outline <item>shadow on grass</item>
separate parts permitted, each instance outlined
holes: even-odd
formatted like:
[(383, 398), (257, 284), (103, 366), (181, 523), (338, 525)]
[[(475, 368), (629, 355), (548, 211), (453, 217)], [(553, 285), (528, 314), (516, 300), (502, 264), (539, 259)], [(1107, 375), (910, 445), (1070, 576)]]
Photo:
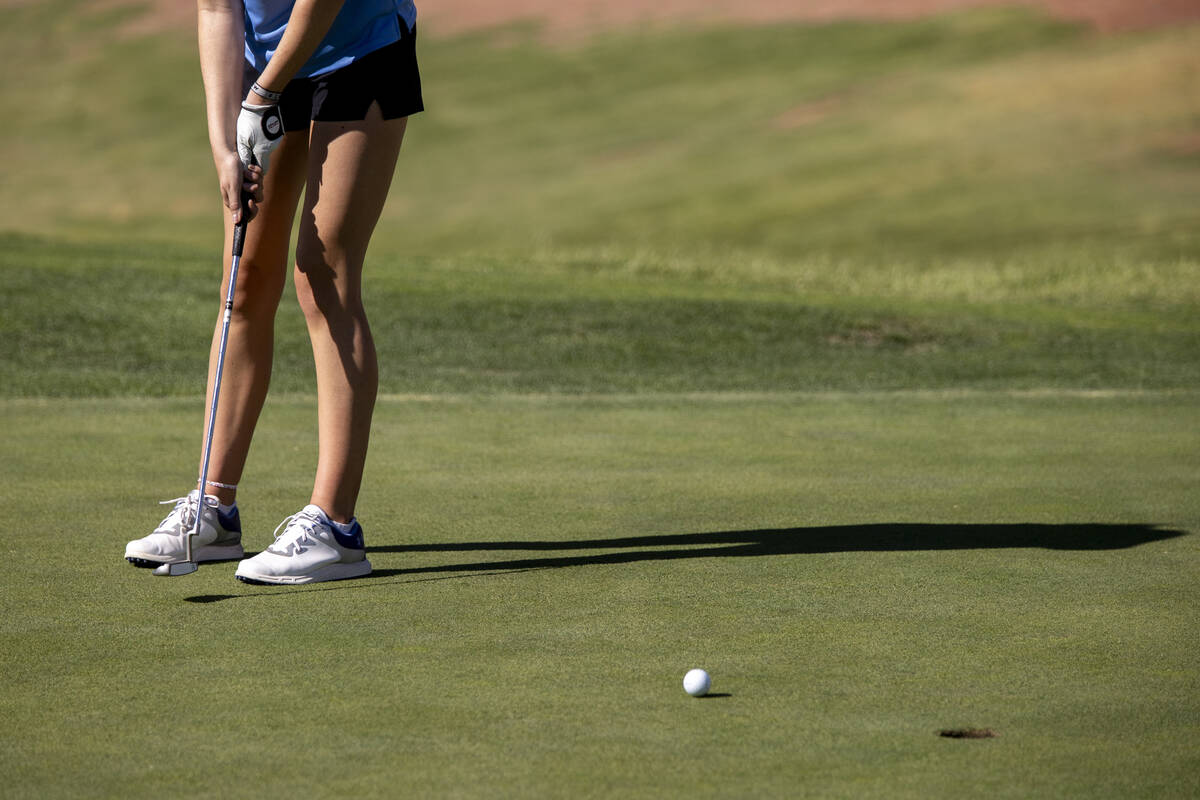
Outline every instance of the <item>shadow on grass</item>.
[(530, 551), (535, 552), (601, 550), (614, 552), (533, 557), (420, 567), (398, 570), (405, 574), (437, 572), (487, 571), (629, 563), (643, 561), (722, 557), (750, 557), (851, 552), (878, 552), (1021, 548), (1042, 548), (1056, 550), (1103, 550), (1122, 549), (1182, 535), (1186, 532), (1139, 524), (1116, 525), (1106, 524), (874, 524), (641, 536), (606, 539), (554, 541), (488, 541), (368, 547), (369, 552), (382, 553)]
[[(271, 596), (299, 591), (326, 591), (469, 577), (499, 576), (550, 568), (623, 564), (645, 561), (727, 557), (751, 557), (852, 552), (879, 552), (1027, 548), (1086, 551), (1123, 549), (1185, 535), (1185, 531), (1165, 529), (1145, 524), (891, 524), (808, 527), (555, 541), (486, 541), (375, 546), (367, 548), (370, 553), (542, 552), (602, 550), (607, 552), (511, 558), (402, 568), (375, 569), (370, 576), (346, 584), (270, 587), (263, 591), (236, 595), (201, 595), (185, 598), (188, 602), (205, 603), (240, 597)], [(411, 576), (405, 580), (380, 582), (376, 578)], [(410, 577), (433, 573), (451, 573), (427, 578)]]

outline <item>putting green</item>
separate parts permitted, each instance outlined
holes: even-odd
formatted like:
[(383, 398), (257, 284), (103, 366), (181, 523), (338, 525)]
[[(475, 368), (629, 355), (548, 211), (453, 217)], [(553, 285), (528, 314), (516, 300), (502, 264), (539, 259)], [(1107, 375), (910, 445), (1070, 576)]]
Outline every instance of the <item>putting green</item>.
[[(781, 796), (928, 797), (970, 791), (1001, 797), (1181, 797), (1197, 790), (1195, 617), (1198, 589), (1200, 403), (1195, 393), (904, 392), (869, 394), (712, 394), (640, 396), (383, 397), (360, 511), (376, 575), (360, 581), (285, 589), (243, 586), (225, 563), (170, 581), (123, 563), (123, 543), (158, 522), (154, 501), (184, 491), (191, 473), (199, 404), (180, 400), (6, 400), (0, 403), (4, 529), (2, 756), (6, 796), (227, 796), (240, 794), (506, 796)], [(242, 486), (247, 549), (264, 547), (275, 523), (303, 503), (313, 462), (311, 398), (271, 400)], [(715, 698), (693, 700), (679, 683), (694, 665), (713, 674)], [(1000, 735), (982, 742), (942, 739), (938, 729), (988, 726)]]

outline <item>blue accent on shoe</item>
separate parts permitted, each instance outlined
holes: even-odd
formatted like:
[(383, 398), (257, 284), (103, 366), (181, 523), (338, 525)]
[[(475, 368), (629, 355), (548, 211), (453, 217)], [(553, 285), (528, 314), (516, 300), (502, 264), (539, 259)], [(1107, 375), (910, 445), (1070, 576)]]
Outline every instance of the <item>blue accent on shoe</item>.
[(365, 549), (362, 527), (356, 520), (353, 526), (349, 533), (341, 533), (336, 525), (330, 525), (330, 529), (337, 543), (344, 548), (361, 550)]
[(218, 522), (225, 531), (241, 533), (240, 514), (236, 504), (229, 514), (224, 514), (217, 508), (217, 516)]

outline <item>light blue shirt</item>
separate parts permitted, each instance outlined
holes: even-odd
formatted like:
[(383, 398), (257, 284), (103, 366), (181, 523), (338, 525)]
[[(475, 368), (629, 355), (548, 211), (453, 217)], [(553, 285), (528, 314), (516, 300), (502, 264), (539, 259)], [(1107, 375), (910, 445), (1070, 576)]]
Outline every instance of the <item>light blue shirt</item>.
[[(314, 77), (336, 70), (377, 49), (397, 41), (401, 35), (400, 25), (401, 19), (411, 32), (416, 23), (416, 10), (413, 0), (346, 0), (330, 29), (311, 57), (301, 68), (295, 77)], [(296, 0), (244, 0), (246, 27), (245, 57), (260, 73), (278, 48)]]

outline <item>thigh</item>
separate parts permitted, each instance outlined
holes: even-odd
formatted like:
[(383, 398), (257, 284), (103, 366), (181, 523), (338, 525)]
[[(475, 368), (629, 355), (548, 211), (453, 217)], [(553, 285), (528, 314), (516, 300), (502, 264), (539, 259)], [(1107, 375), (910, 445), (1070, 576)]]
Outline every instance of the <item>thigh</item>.
[[(263, 199), (254, 218), (247, 224), (245, 244), (238, 274), (238, 284), (234, 293), (234, 310), (239, 314), (261, 320), (273, 319), (286, 282), (290, 236), (296, 208), (303, 189), (307, 171), (307, 130), (287, 134), (272, 155), (264, 181)], [(224, 271), (219, 295), (226, 298), (231, 267), (231, 247), (234, 227), (229, 214), (225, 213)]]
[[(295, 213), (307, 176), (308, 130), (301, 130), (287, 133), (272, 154), (263, 183), (263, 201), (258, 204), (258, 213), (246, 228), (245, 260), (266, 267), (270, 265), (285, 270), (290, 240), (290, 235)], [(228, 235), (232, 237), (232, 226), (227, 221)]]
[[(373, 104), (362, 121), (336, 122), (313, 121), (310, 133), (304, 206), (297, 246), (297, 269), (312, 274), (319, 266), (339, 283), (346, 281), (357, 282), (368, 244), (387, 197), (406, 126), (407, 118), (383, 119), (377, 104)], [(308, 273), (307, 278), (312, 281), (318, 276)]]
[[(285, 135), (272, 153), (264, 180), (263, 201), (255, 218), (246, 230), (245, 261), (260, 271), (278, 272), (281, 290), (286, 271), (292, 225), (307, 176), (308, 139), (310, 130), (309, 120), (314, 89), (309, 79), (296, 79), (287, 84), (280, 106), (284, 121)], [(243, 71), (242, 96), (248, 93), (258, 72), (247, 62)], [(227, 224), (227, 245), (231, 244), (232, 226)]]

